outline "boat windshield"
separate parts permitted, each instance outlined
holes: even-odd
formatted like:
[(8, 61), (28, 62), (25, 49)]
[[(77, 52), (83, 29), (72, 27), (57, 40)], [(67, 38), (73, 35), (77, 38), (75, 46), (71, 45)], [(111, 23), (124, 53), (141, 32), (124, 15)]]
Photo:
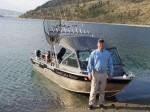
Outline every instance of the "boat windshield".
[(88, 61), (89, 58), (91, 53), (90, 51), (78, 51), (77, 55), (78, 53), (78, 56), (81, 69), (87, 69)]
[(122, 63), (118, 53), (116, 49), (117, 48), (112, 48), (107, 50), (111, 53), (111, 55), (114, 67), (116, 65), (122, 65)]
[[(81, 69), (87, 69), (88, 61), (89, 58), (91, 53), (90, 51), (79, 51), (77, 52), (78, 56)], [(121, 63), (122, 65), (121, 60), (117, 51), (116, 48), (112, 48), (107, 50), (111, 53), (112, 61), (113, 59), (113, 63), (114, 67), (116, 65), (121, 65)]]

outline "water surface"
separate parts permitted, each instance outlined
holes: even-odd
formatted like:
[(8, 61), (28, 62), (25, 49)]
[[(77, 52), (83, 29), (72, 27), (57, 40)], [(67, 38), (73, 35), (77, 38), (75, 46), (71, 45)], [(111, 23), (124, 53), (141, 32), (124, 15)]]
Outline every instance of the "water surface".
[[(86, 106), (88, 103), (88, 97), (85, 95), (73, 93), (65, 90), (61, 88), (57, 85), (51, 81), (47, 79), (40, 74), (33, 70), (32, 65), (30, 61), (30, 57), (35, 49), (40, 49), (43, 51), (48, 51), (49, 47), (44, 36), (42, 22), (42, 20), (13, 19), (7, 18), (0, 18), (0, 78), (0, 111), (30, 111), (28, 110), (37, 111), (55, 111), (62, 110), (66, 107), (75, 107)], [(124, 91), (117, 95), (117, 100), (121, 101), (139, 98), (143, 98), (150, 97), (150, 63), (150, 27), (127, 26), (115, 25), (104, 24), (86, 23), (82, 26), (80, 23), (78, 24), (90, 31), (98, 34), (100, 38), (102, 38), (109, 42), (112, 46), (116, 46), (118, 49), (124, 62), (126, 69), (131, 72), (136, 76), (134, 80), (128, 85)]]

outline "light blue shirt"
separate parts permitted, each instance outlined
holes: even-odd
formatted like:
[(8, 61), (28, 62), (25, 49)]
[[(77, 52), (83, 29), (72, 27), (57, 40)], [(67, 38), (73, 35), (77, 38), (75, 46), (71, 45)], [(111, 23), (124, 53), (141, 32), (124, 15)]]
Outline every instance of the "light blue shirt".
[(95, 49), (97, 50), (94, 50), (91, 54), (89, 58), (87, 69), (88, 73), (88, 75), (92, 75), (92, 70), (96, 70), (98, 72), (104, 72), (108, 71), (108, 75), (112, 76), (114, 71), (113, 64), (110, 52), (106, 51), (108, 50), (104, 50), (100, 51), (99, 49)]

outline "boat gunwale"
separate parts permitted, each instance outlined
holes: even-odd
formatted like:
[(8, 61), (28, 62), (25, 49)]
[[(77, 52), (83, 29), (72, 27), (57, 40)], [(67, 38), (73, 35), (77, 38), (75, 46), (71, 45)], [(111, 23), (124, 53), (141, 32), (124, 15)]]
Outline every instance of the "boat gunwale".
[[(63, 72), (64, 72), (77, 76), (84, 77), (88, 78), (88, 75), (85, 75), (72, 72), (62, 69), (55, 67), (52, 68), (55, 70), (59, 70)], [(125, 79), (122, 75), (122, 77), (118, 76), (120, 77), (115, 76), (117, 77), (112, 77), (112, 81), (115, 80), (119, 80), (128, 81), (132, 81), (134, 77), (135, 76), (126, 76), (126, 77)], [(41, 63), (42, 62), (37, 63), (34, 61), (36, 64), (40, 65)], [(47, 66), (48, 67), (42, 68), (45, 69), (45, 68), (48, 69), (53, 70), (51, 69)], [(32, 61), (36, 59), (31, 58)], [(45, 64), (44, 62), (43, 64)], [(87, 81), (89, 81), (88, 79)], [(61, 74), (61, 76), (62, 76), (62, 75)]]

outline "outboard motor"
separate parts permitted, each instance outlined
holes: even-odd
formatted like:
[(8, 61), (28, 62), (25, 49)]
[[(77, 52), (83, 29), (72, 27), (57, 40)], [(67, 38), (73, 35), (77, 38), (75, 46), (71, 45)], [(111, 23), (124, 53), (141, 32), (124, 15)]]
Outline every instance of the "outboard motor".
[(41, 54), (41, 51), (39, 50), (35, 50), (36, 60), (40, 58)]

